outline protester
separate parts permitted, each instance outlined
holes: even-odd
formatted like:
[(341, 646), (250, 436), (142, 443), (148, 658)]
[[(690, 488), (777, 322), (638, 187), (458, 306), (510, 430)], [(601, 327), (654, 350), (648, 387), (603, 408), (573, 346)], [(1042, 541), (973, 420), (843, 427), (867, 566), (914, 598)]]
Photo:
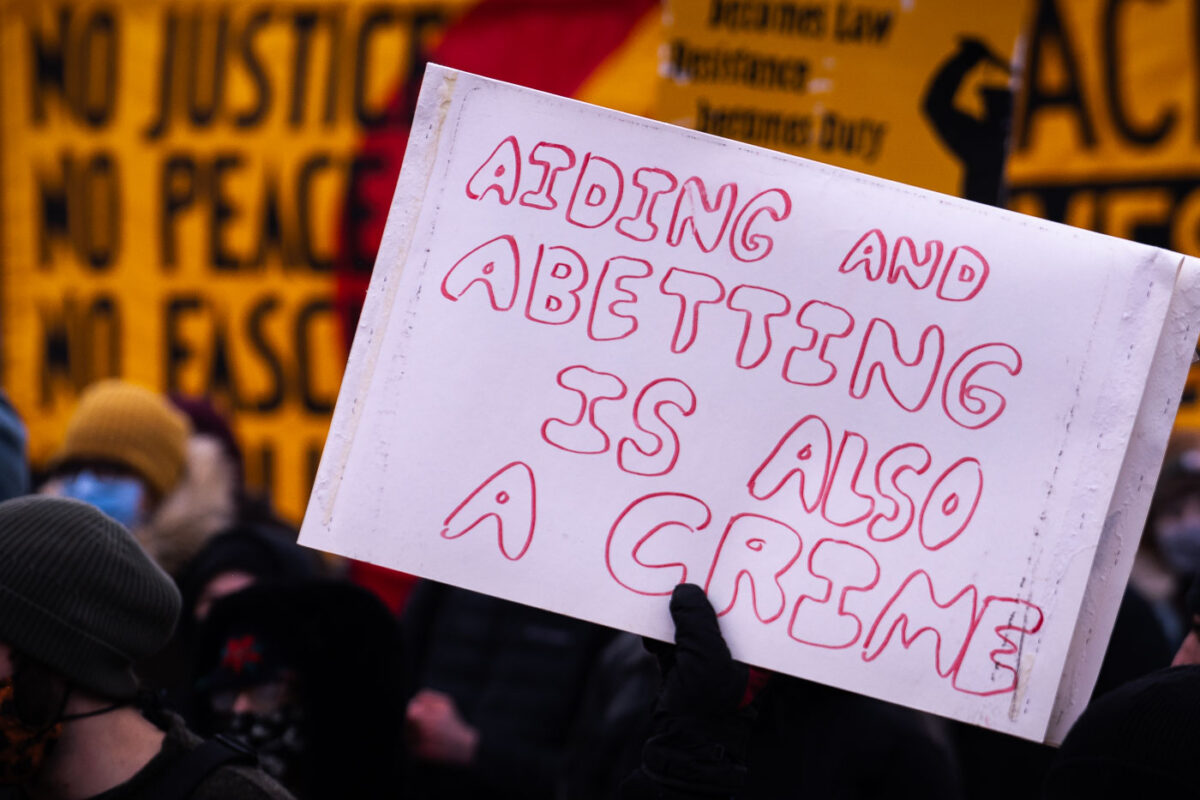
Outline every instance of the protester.
[(579, 620), (425, 580), (413, 591), (404, 618), (411, 686), (407, 714), (409, 744), (414, 761), (406, 795), (412, 799), (469, 796), (540, 798), (553, 796), (556, 787), (566, 781), (571, 739), (599, 655), (615, 634), (610, 630)]
[[(185, 507), (210, 510), (222, 525), (246, 526), (296, 539), (299, 532), (276, 513), (267, 494), (254, 492), (246, 485), (243, 452), (227, 419), (205, 398), (172, 393), (170, 401), (190, 419), (192, 429), (187, 448), (188, 473), (196, 477), (188, 482), (193, 500)], [(348, 558), (341, 566), (351, 581), (371, 591), (384, 602), (395, 615), (400, 613), (416, 580), (414, 576)]]
[(1179, 645), (1188, 629), (1184, 597), (1188, 583), (1193, 575), (1200, 571), (1200, 450), (1190, 448), (1180, 450), (1165, 466), (1156, 487), (1131, 577), (1131, 583), (1150, 603), (1172, 649)]
[[(1049, 772), (1056, 750), (1048, 745), (1015, 737), (987, 728), (956, 722), (951, 727), (958, 762), (967, 796), (975, 800), (1003, 800), (1011, 795), (1011, 787), (994, 779), (1002, 770), (1020, 773), (1032, 784), (1039, 784)], [(1099, 697), (1124, 684), (1167, 666), (1171, 659), (1171, 650), (1151, 607), (1132, 587), (1127, 587), (1121, 602), (1092, 696)]]
[(767, 674), (734, 661), (720, 632), (715, 613), (701, 588), (691, 584), (676, 585), (669, 606), (675, 629), (674, 648), (647, 643), (657, 651), (663, 668), (663, 683), (654, 711), (651, 733), (644, 746), (642, 764), (621, 787), (622, 799), (736, 795), (747, 787), (750, 737), (758, 712), (758, 693)]
[(256, 750), (264, 767), (302, 800), (345, 797), (360, 800), (401, 797), (403, 699), (399, 677), (402, 667), (399, 629), (392, 614), (369, 592), (346, 582), (323, 580), (275, 583), (266, 580), (217, 600), (200, 628), (197, 655), (198, 689), (196, 727), (203, 732), (234, 735)]
[(1091, 703), (1066, 736), (1045, 783), (1043, 795), (1047, 800), (1112, 800), (1140, 797), (1193, 797), (1196, 793), (1196, 755), (1200, 742), (1200, 666), (1181, 666), (1158, 671), (1118, 688)]
[(197, 630), (213, 603), (219, 599), (263, 580), (275, 581), (316, 577), (318, 570), (316, 553), (299, 546), (275, 526), (262, 527), (244, 523), (216, 535), (183, 567), (177, 579), (182, 598), (182, 611), (179, 625), (169, 643), (154, 656), (139, 663), (136, 670), (143, 682), (161, 692), (166, 705), (190, 715)]
[(178, 582), (183, 599), (184, 619), (181, 625), (192, 625), (202, 621), (215, 601), (264, 579), (274, 581), (317, 577), (319, 567), (315, 551), (300, 547), (274, 527), (263, 527), (250, 523), (242, 523), (228, 529), (211, 538), (179, 575)]
[(190, 431), (187, 419), (158, 394), (133, 384), (117, 380), (104, 380), (86, 389), (68, 425), (65, 440), (54, 458), (49, 479), (40, 489), (41, 493), (78, 499), (96, 506), (131, 530), (150, 555), (170, 574), (175, 574), (212, 534), (230, 524), (229, 513), (209, 503), (189, 482), (203, 476), (193, 476), (187, 470), (187, 444)]
[(137, 708), (133, 663), (160, 647), (170, 635), (179, 613), (180, 597), (169, 577), (150, 559), (126, 529), (88, 504), (63, 498), (29, 497), (0, 502), (0, 699), (0, 782), (6, 785), (0, 796), (63, 800), (119, 800), (189, 798), (196, 800), (285, 800), (291, 795), (251, 765), (246, 754), (221, 743), (202, 743), (176, 716)]
[(676, 646), (664, 662), (666, 669), (650, 735), (643, 750), (642, 766), (622, 785), (622, 800), (693, 798), (735, 795), (740, 798), (957, 798), (962, 796), (951, 752), (931, 731), (923, 714), (787, 676), (771, 675), (768, 683), (764, 673), (733, 660), (720, 632), (717, 617), (700, 587), (682, 583), (672, 593), (670, 609), (676, 628)]
[(1189, 628), (1171, 663), (1171, 666), (1200, 665), (1200, 572), (1192, 580), (1185, 597), (1186, 613)]
[(193, 506), (221, 514), (215, 529), (222, 529), (238, 524), (255, 526), (260, 529), (272, 529), (295, 540), (298, 533), (294, 527), (279, 517), (273, 508), (269, 496), (251, 491), (246, 484), (242, 449), (227, 419), (206, 398), (172, 394), (169, 399), (190, 420), (192, 432), (188, 440), (187, 451), (188, 472), (196, 477), (190, 482), (195, 499)]
[(619, 784), (641, 763), (641, 751), (650, 729), (651, 717), (661, 678), (659, 666), (644, 646), (643, 638), (627, 632), (617, 632), (599, 654), (586, 686), (565, 750), (564, 768), (554, 796), (574, 800), (610, 800), (617, 796)]
[(0, 390), (0, 501), (27, 494), (30, 490), (30, 475), (26, 452), (27, 437), (25, 427), (20, 417), (12, 406), (6, 393)]

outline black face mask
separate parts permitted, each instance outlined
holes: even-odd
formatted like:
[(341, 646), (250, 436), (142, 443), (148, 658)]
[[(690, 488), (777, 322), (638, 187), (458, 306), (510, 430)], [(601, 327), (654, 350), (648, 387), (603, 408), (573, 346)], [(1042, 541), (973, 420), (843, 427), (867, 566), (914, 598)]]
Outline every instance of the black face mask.
[(23, 721), (16, 710), (11, 679), (0, 680), (0, 785), (17, 785), (29, 782), (45, 762), (62, 732), (62, 722), (58, 721), (39, 726), (32, 726)]
[(267, 713), (249, 712), (240, 712), (230, 715), (225, 733), (241, 741), (254, 750), (264, 771), (284, 784), (296, 770), (296, 766), (307, 750), (301, 730), (302, 712), (297, 706), (287, 706), (279, 710)]

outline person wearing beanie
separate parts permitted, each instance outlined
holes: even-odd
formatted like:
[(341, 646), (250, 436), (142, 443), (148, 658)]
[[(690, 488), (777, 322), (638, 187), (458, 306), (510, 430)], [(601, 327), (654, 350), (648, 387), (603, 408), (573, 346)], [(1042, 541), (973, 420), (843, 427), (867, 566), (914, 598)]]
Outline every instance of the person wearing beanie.
[(317, 552), (298, 545), (275, 528), (242, 523), (223, 531), (212, 538), (179, 575), (177, 582), (183, 598), (183, 615), (181, 627), (202, 622), (212, 604), (220, 598), (262, 580), (299, 580), (318, 577), (320, 565)]
[(51, 465), (50, 478), (41, 488), (40, 493), (78, 499), (92, 504), (130, 529), (149, 554), (170, 574), (175, 574), (212, 534), (229, 524), (232, 510), (192, 500), (198, 493), (189, 487), (199, 479), (189, 467), (189, 438), (192, 430), (187, 416), (156, 392), (125, 381), (110, 379), (93, 384), (84, 392), (69, 423), (64, 440)]
[(26, 453), (27, 435), (24, 423), (12, 405), (6, 393), (0, 390), (0, 501), (26, 494), (30, 491), (30, 472)]
[(404, 697), (399, 676), (403, 668), (402, 641), (398, 623), (383, 603), (370, 592), (345, 581), (324, 579), (265, 580), (216, 601), (201, 624), (196, 652), (196, 694), (194, 725), (200, 732), (233, 736), (258, 752), (263, 769), (277, 778), (300, 800), (343, 798), (386, 800), (408, 796), (401, 788), (404, 723)]
[(64, 441), (54, 460), (54, 470), (74, 472), (92, 466), (100, 466), (139, 478), (149, 492), (146, 501), (151, 506), (171, 492), (183, 477), (186, 441), (190, 431), (186, 418), (159, 395), (138, 385), (114, 379), (107, 379), (91, 385), (83, 394), (69, 423)]
[[(231, 763), (241, 756), (224, 746), (211, 747), (189, 732), (178, 717), (139, 708), (134, 663), (156, 651), (168, 640), (177, 622), (182, 600), (172, 580), (153, 562), (125, 528), (89, 504), (66, 498), (31, 496), (0, 502), (0, 699), (0, 796), (82, 800), (101, 796), (106, 800), (180, 797), (243, 800), (288, 800), (288, 793), (256, 769)], [(201, 767), (194, 753), (218, 754)]]
[(250, 524), (241, 524), (220, 533), (210, 539), (175, 578), (183, 600), (180, 622), (171, 640), (157, 655), (138, 664), (137, 673), (144, 683), (163, 692), (165, 702), (171, 707), (187, 713), (193, 685), (192, 662), (197, 627), (215, 600), (263, 580), (304, 579), (318, 575), (317, 553), (302, 547), (272, 527), (261, 528)]
[(1179, 453), (1165, 463), (1157, 483), (1131, 574), (1130, 583), (1151, 605), (1170, 646), (1177, 647), (1186, 634), (1189, 627), (1184, 596), (1190, 579), (1200, 568), (1200, 442), (1185, 440)]

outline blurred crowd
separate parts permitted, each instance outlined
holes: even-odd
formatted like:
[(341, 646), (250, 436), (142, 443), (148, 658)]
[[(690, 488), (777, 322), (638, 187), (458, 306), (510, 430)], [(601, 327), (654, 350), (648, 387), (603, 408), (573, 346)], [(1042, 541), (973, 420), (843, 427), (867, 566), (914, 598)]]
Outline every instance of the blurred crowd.
[(165, 396), (126, 382), (107, 379), (85, 391), (46, 474), (29, 475), (22, 423), (7, 401), (0, 403), (0, 493), (0, 596), (0, 785), (0, 797), (99, 798), (633, 798), (745, 797), (858, 798), (1124, 797), (1190, 793), (1200, 703), (1200, 593), (1190, 581), (1200, 570), (1200, 441), (1173, 441), (1092, 704), (1059, 750), (733, 662), (703, 591), (685, 584), (671, 598), (677, 643), (668, 645), (464, 590), (335, 559), (297, 545), (297, 531), (245, 486), (238, 443), (225, 419), (203, 399)]

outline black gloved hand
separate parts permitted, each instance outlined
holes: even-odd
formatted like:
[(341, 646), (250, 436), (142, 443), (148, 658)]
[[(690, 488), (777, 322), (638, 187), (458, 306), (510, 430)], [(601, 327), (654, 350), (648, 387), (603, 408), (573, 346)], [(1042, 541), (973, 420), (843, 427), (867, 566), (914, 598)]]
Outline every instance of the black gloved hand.
[(716, 616), (704, 592), (694, 584), (676, 585), (669, 606), (676, 629), (676, 646), (650, 644), (663, 669), (664, 682), (654, 714), (652, 732), (643, 749), (643, 763), (638, 781), (647, 779), (657, 787), (657, 792), (638, 791), (643, 796), (675, 797), (697, 795), (729, 796), (737, 792), (746, 782), (746, 751), (751, 728), (757, 713), (751, 701), (765, 680), (765, 674), (733, 660), (719, 628)]

